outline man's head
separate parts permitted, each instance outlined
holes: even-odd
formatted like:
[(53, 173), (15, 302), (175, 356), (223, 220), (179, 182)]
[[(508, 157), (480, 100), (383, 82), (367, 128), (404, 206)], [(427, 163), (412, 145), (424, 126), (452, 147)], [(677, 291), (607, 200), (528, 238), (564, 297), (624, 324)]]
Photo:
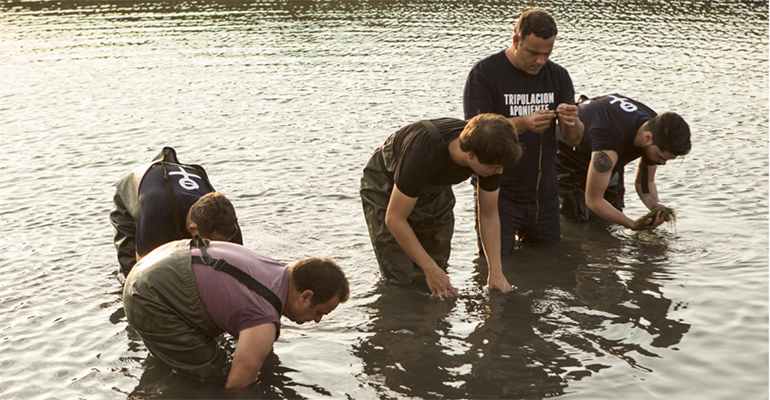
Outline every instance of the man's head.
[(544, 10), (533, 9), (525, 12), (521, 15), (514, 29), (513, 42), (510, 51), (509, 58), (515, 67), (531, 75), (536, 75), (547, 62), (553, 49), (558, 30), (554, 18)]
[(504, 117), (498, 114), (488, 113), (477, 115), (469, 121), (459, 137), (460, 149), (464, 152), (469, 153), (473, 161), (481, 165), (471, 166), (476, 173), (485, 176), (489, 175), (494, 171), (480, 171), (476, 169), (482, 168), (486, 170), (495, 170), (515, 164), (519, 159), (523, 152), (513, 125)]
[(233, 205), (224, 195), (218, 192), (211, 192), (203, 196), (195, 202), (188, 212), (186, 225), (187, 229), (193, 236), (198, 235), (205, 239), (228, 241), (236, 235), (238, 227), (237, 224), (237, 219)]
[(341, 269), (334, 261), (324, 258), (310, 258), (298, 262), (290, 267), (290, 282), (289, 293), (282, 313), (291, 320), (300, 324), (310, 321), (320, 322), (323, 316), (334, 310), (339, 303), (347, 301), (349, 297), (349, 282)]
[(666, 112), (659, 114), (644, 125), (643, 133), (645, 142), (643, 160), (649, 165), (665, 165), (666, 162), (679, 156), (688, 154), (691, 149), (690, 129), (689, 126), (683, 118), (677, 114), (672, 112)]

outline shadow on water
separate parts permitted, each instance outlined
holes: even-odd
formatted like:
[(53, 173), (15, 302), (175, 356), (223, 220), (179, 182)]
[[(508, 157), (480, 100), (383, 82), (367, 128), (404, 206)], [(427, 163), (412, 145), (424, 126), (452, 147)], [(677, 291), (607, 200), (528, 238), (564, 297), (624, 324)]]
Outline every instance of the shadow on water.
[[(372, 323), (363, 330), (371, 334), (354, 347), (354, 354), (363, 360), (366, 383), (386, 398), (401, 395), (423, 398), (545, 398), (569, 393), (569, 382), (586, 379), (606, 369), (626, 365), (636, 370), (651, 373), (652, 369), (644, 365), (646, 359), (663, 357), (660, 350), (678, 344), (691, 325), (668, 317), (669, 311), (682, 307), (663, 296), (664, 283), (667, 279), (667, 237), (658, 233), (623, 238), (609, 233), (603, 223), (566, 225), (562, 228), (566, 235), (561, 243), (542, 246), (523, 246), (503, 260), (507, 276), (518, 288), (511, 294), (475, 292), (452, 301), (431, 298), (420, 290), (385, 284), (378, 287), (379, 295), (368, 307)], [(485, 284), (486, 266), (481, 259), (475, 266), (474, 281), (479, 288)]]
[[(298, 371), (283, 366), (275, 353), (271, 352), (265, 360), (257, 381), (241, 392), (231, 393), (224, 391), (224, 380), (204, 382), (175, 373), (168, 365), (148, 353), (140, 337), (128, 323), (126, 329), (128, 340), (128, 352), (138, 356), (130, 358), (132, 362), (140, 366), (141, 373), (137, 386), (129, 393), (125, 393), (128, 400), (153, 399), (299, 399), (305, 398), (291, 387), (296, 386), (306, 387), (323, 396), (330, 396), (330, 392), (316, 385), (308, 385), (295, 382), (286, 374)], [(235, 340), (228, 336), (219, 338), (220, 343), (232, 358), (235, 348)], [(126, 323), (124, 309), (121, 307), (109, 317), (112, 324)], [(124, 375), (132, 377), (137, 371), (124, 368)]]

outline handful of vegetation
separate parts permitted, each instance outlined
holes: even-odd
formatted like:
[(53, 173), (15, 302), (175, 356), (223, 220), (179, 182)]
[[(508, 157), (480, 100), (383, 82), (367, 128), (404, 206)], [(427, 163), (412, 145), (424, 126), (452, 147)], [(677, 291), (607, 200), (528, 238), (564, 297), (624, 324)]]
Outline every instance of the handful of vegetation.
[(648, 219), (655, 219), (658, 213), (658, 212), (662, 212), (663, 216), (665, 222), (670, 222), (672, 223), (676, 221), (676, 211), (672, 208), (661, 205), (658, 205), (651, 210), (645, 215), (636, 220), (634, 224), (634, 230), (641, 230), (645, 226)]

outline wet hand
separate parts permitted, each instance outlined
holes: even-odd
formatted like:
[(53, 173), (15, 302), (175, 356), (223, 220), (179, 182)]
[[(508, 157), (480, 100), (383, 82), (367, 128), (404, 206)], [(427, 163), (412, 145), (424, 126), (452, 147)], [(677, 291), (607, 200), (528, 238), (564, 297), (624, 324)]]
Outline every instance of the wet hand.
[(495, 289), (500, 291), (506, 294), (516, 287), (511, 286), (505, 277), (502, 273), (497, 273), (495, 274), (491, 274), (488, 278), (487, 284), (490, 290), (490, 291)]
[[(637, 221), (632, 229), (637, 231), (642, 230), (653, 230), (662, 224), (665, 220), (665, 214), (661, 211), (657, 211), (655, 218), (648, 218), (642, 221)], [(638, 223), (643, 221), (643, 224)]]
[(572, 105), (562, 103), (558, 105), (556, 109), (556, 113), (558, 117), (559, 123), (568, 126), (573, 126), (577, 123), (578, 117), (578, 106)]
[(436, 265), (434, 268), (429, 269), (429, 271), (425, 271), (427, 284), (428, 284), (432, 296), (447, 297), (455, 297), (459, 295), (455, 288), (451, 285), (447, 273)]

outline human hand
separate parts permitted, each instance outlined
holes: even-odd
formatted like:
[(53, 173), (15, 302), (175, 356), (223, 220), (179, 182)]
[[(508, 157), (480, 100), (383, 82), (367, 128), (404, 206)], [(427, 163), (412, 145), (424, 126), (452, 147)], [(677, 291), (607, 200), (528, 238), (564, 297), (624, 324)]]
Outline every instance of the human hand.
[(495, 273), (490, 273), (488, 277), (487, 284), (490, 290), (497, 289), (504, 293), (508, 293), (513, 289), (515, 289), (507, 280), (502, 272)]
[(658, 211), (653, 218), (641, 218), (634, 223), (632, 229), (636, 231), (645, 230), (653, 230), (663, 223), (666, 218), (666, 214), (662, 211)]
[(458, 292), (456, 290), (451, 284), (445, 271), (436, 265), (425, 271), (426, 281), (431, 292), (431, 296), (448, 297), (458, 296)]
[(569, 127), (573, 126), (577, 123), (578, 117), (578, 106), (562, 103), (557, 106), (556, 110), (556, 114), (558, 117), (559, 123)]
[(541, 133), (550, 127), (552, 121), (556, 116), (556, 112), (549, 110), (538, 110), (533, 113), (523, 117), (524, 125), (524, 131), (532, 131), (537, 133)]

